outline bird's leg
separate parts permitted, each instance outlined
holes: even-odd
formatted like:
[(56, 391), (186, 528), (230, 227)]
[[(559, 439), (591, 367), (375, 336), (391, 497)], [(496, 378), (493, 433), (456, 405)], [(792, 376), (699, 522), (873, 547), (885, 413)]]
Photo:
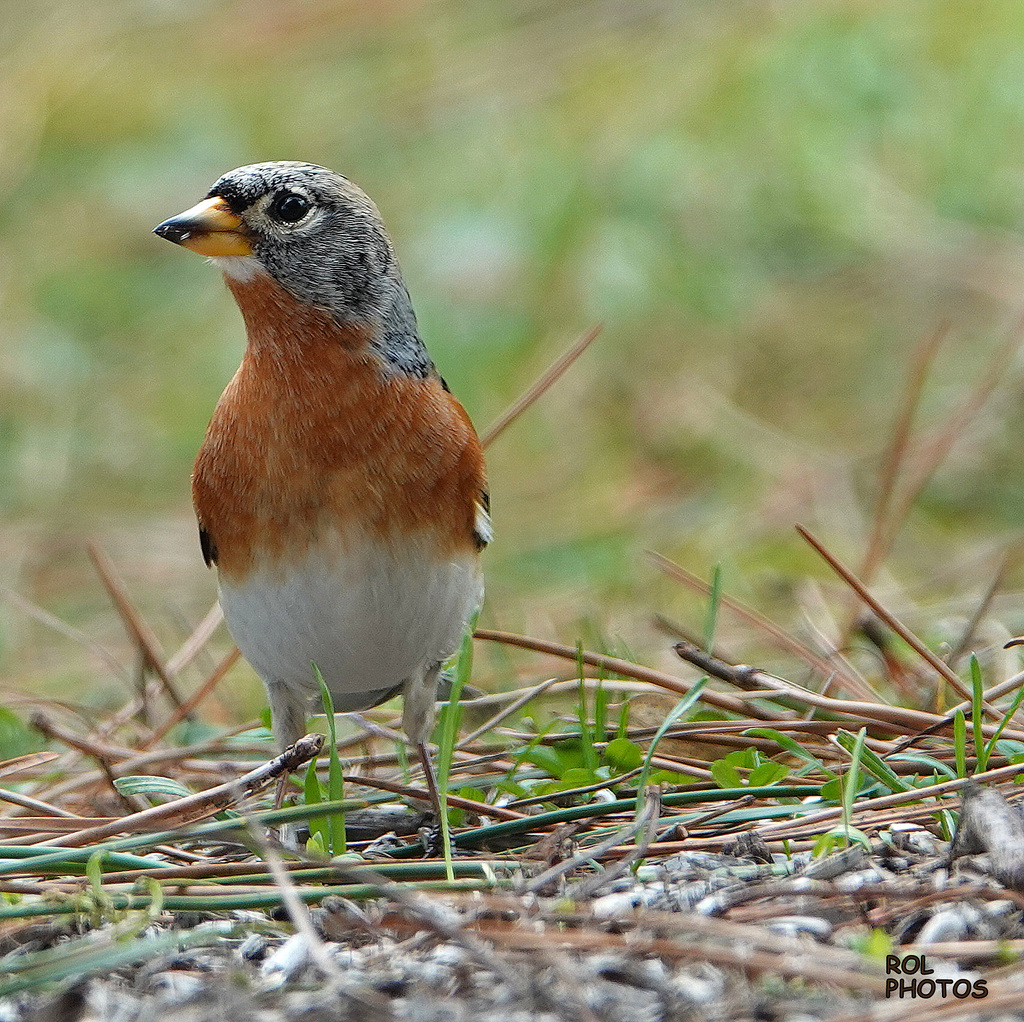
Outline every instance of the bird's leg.
[(278, 810), (282, 808), (285, 796), (289, 776), (285, 773), (280, 776), (277, 783), (273, 809)]
[[(299, 740), (305, 733), (307, 718), (308, 700), (280, 681), (267, 681), (266, 687), (271, 710), (272, 725), (277, 743), (282, 752)], [(283, 773), (278, 781), (274, 803), (274, 810), (282, 808), (287, 788), (289, 778), (287, 773)]]
[(440, 855), (443, 844), (443, 813), (437, 780), (428, 745), (424, 742), (420, 742), (416, 745), (425, 776), (426, 784), (435, 821), (433, 825), (428, 828), (424, 827), (420, 832), (426, 857)]
[(441, 817), (441, 808), (436, 777), (427, 745), (435, 723), (435, 707), (441, 663), (433, 663), (428, 666), (422, 675), (406, 682), (404, 690), (403, 726), (411, 744), (416, 747), (425, 775), (431, 804), (439, 824)]
[(404, 692), (403, 727), (411, 742), (417, 750), (423, 768), (431, 806), (436, 822), (429, 844), (438, 845), (436, 835), (441, 833), (443, 816), (436, 775), (430, 754), (428, 744), (434, 726), (437, 694), (441, 663), (435, 662), (426, 666), (422, 675), (407, 681)]
[(417, 744), (417, 749), (424, 772), (432, 809), (439, 825), (442, 817), (442, 809), (436, 777), (428, 746), (424, 741)]

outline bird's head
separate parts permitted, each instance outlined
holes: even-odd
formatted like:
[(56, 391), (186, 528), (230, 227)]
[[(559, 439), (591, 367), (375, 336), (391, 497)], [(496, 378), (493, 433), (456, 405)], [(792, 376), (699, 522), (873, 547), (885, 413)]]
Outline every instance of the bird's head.
[(279, 161), (243, 166), (222, 176), (198, 204), (156, 226), (156, 235), (213, 258), (227, 276), (241, 282), (266, 272), (298, 300), (332, 313), (340, 321), (371, 321), (387, 318), (397, 302), (408, 301), (391, 242), (375, 204), (360, 188), (338, 173), (321, 166), (301, 162)]

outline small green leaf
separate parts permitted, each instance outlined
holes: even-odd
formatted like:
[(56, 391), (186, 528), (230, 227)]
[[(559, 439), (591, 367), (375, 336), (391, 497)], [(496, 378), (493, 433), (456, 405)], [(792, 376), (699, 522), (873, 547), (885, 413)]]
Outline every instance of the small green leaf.
[(782, 780), (788, 776), (789, 768), (783, 764), (767, 761), (754, 768), (749, 774), (747, 782), (750, 786), (767, 786)]
[(43, 746), (40, 734), (31, 727), (15, 713), (5, 707), (0, 707), (0, 760), (10, 759), (36, 751), (40, 750)]
[(952, 841), (957, 829), (957, 822), (952, 813), (947, 810), (941, 810), (936, 814), (936, 818), (939, 823), (942, 839), (946, 841)]
[(521, 760), (530, 763), (544, 771), (553, 777), (559, 777), (567, 767), (564, 761), (553, 748), (549, 746), (538, 745), (532, 749), (528, 749)]
[(738, 768), (742, 768), (751, 769), (759, 765), (761, 761), (760, 755), (756, 749), (752, 747), (735, 750), (723, 757), (726, 762)]
[(616, 738), (608, 743), (604, 751), (604, 758), (609, 764), (620, 772), (627, 772), (635, 769), (643, 763), (643, 750), (639, 745), (624, 738)]
[[(557, 776), (548, 765), (543, 762), (541, 758), (552, 752), (548, 747), (541, 744), (543, 740), (555, 726), (558, 721), (552, 720), (541, 728), (525, 747), (518, 753), (504, 779), (506, 783), (514, 783), (516, 774), (522, 763), (527, 762), (531, 763), (553, 776)], [(400, 745), (400, 749), (405, 747)]]
[(726, 789), (743, 787), (743, 780), (736, 767), (727, 761), (727, 757), (709, 763), (709, 769), (715, 782), (722, 788)]
[(99, 848), (90, 855), (87, 861), (86, 868), (86, 875), (94, 896), (98, 901), (102, 894), (102, 865), (106, 852), (103, 848)]
[(831, 829), (820, 836), (813, 847), (813, 854), (817, 857), (822, 857), (835, 850), (840, 850), (849, 847), (851, 842), (855, 842), (870, 850), (871, 845), (869, 837), (859, 829), (842, 825)]
[(196, 719), (190, 720), (186, 719), (170, 730), (168, 738), (179, 746), (190, 746), (219, 738), (222, 734), (222, 729), (207, 721)]
[(584, 767), (572, 767), (564, 772), (561, 777), (561, 787), (568, 789), (588, 786), (598, 780), (596, 772)]
[(840, 804), (843, 794), (843, 783), (841, 778), (836, 777), (823, 784), (820, 790), (820, 796), (823, 801), (834, 804)]
[[(1024, 743), (1012, 739), (999, 738), (996, 745), (996, 749), (1000, 754), (1006, 757), (1010, 763), (1017, 763), (1024, 762)], [(1024, 686), (1022, 686), (1019, 694), (1024, 695)]]
[(665, 784), (675, 786), (692, 783), (696, 780), (693, 776), (678, 772), (666, 769), (655, 769), (649, 775), (648, 782), (652, 784)]
[(879, 963), (884, 963), (888, 955), (892, 953), (894, 946), (891, 936), (883, 929), (879, 927), (873, 927), (867, 935), (856, 935), (851, 941), (851, 946), (867, 958)]

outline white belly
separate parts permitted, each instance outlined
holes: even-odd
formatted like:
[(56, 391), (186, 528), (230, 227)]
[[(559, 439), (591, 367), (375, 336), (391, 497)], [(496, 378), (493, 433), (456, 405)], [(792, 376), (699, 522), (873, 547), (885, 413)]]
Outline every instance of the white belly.
[(220, 598), (227, 624), (237, 645), (270, 689), (281, 687), (309, 698), (319, 693), (311, 665), (315, 663), (329, 686), (337, 711), (362, 709), (375, 704), (396, 686), (421, 677), (429, 665), (445, 659), (457, 650), (467, 621), (482, 600), (482, 580), (476, 557), (468, 553), (443, 562), (416, 543), (398, 551), (375, 542), (365, 541), (344, 548), (315, 549), (285, 571), (275, 567), (254, 570), (241, 584), (221, 578)]

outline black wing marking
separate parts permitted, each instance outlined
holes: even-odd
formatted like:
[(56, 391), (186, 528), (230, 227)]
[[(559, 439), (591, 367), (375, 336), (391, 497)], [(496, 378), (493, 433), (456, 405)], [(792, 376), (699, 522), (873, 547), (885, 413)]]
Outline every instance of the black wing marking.
[(199, 527), (199, 536), (202, 555), (208, 568), (217, 563), (218, 553), (217, 548), (209, 532), (201, 524)]
[(489, 513), (490, 509), (489, 493), (482, 490), (475, 506), (476, 512), (473, 531), (475, 544), (478, 551), (483, 550), (493, 539), (493, 532)]

